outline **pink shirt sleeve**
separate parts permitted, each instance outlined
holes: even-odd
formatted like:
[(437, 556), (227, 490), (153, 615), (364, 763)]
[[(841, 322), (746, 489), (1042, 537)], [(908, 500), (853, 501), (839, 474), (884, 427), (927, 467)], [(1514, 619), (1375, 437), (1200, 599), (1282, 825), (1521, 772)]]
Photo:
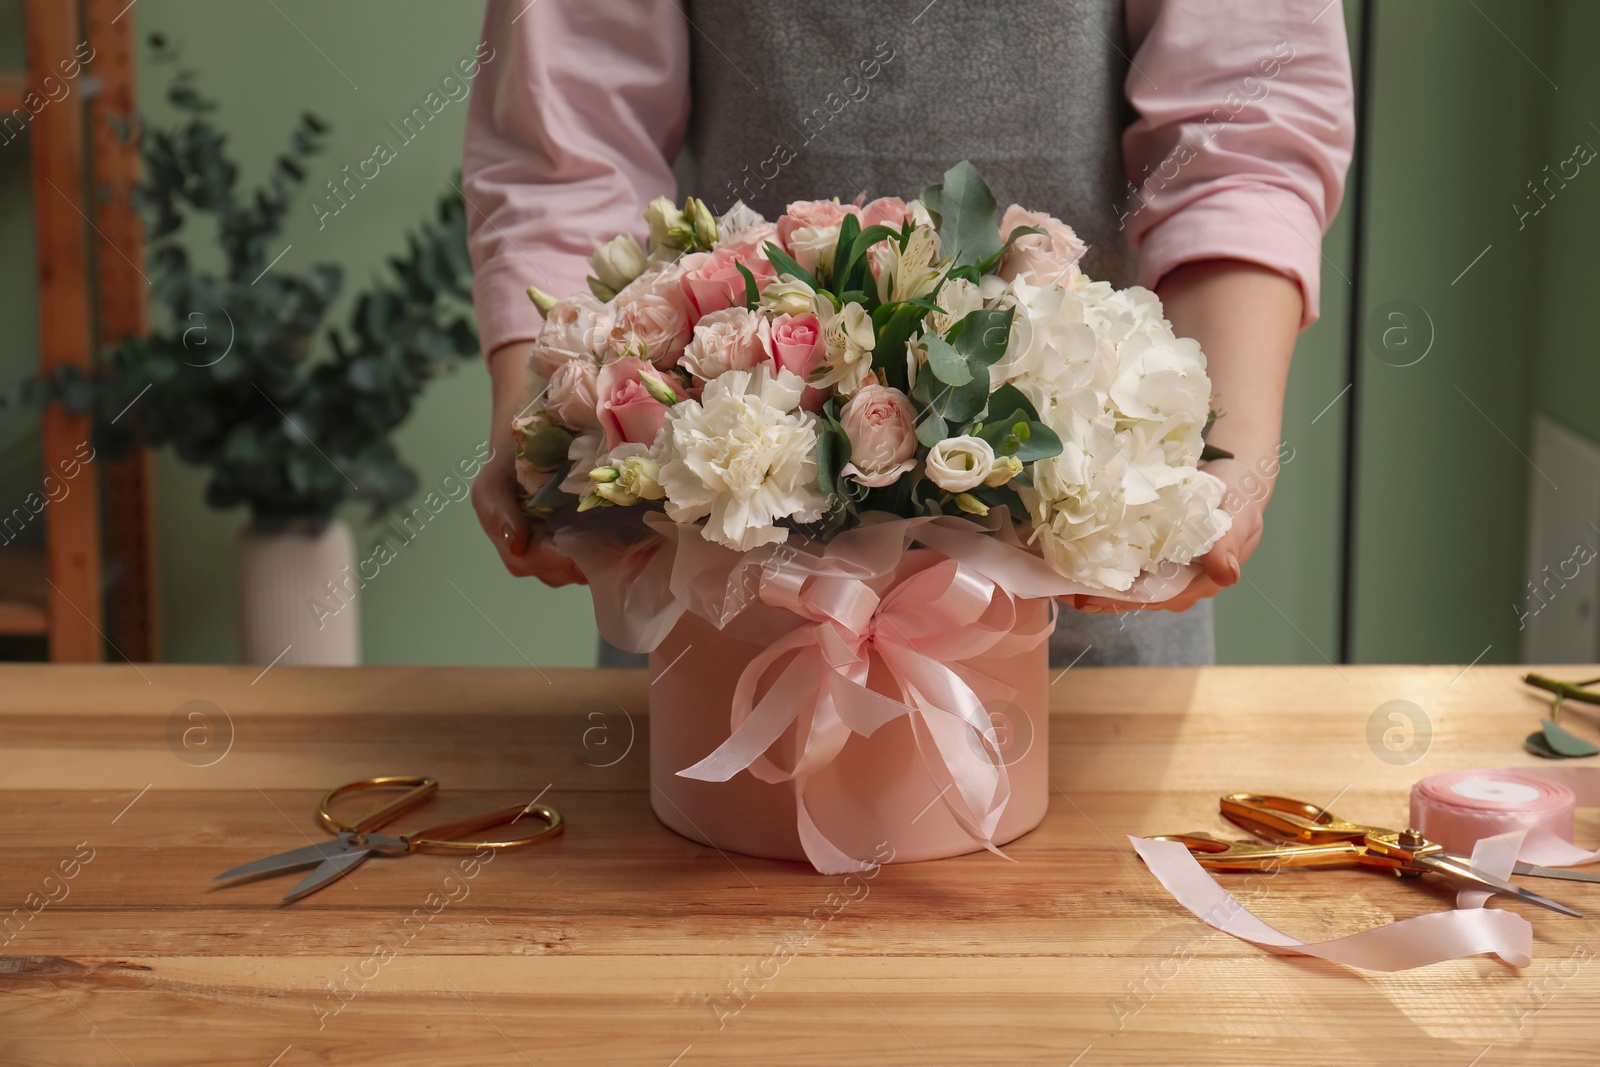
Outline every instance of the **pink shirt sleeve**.
[(1318, 318), (1321, 238), (1339, 207), (1354, 140), (1353, 96), (1349, 56), (1341, 5), (1323, 0), (1251, 0), (1219, 12), (1217, 3), (1188, 0), (1127, 0), (1128, 36), (1134, 50), (1125, 93), (1138, 115), (1123, 137), (1124, 160), (1131, 184), (1123, 222), (1131, 245), (1140, 252), (1139, 284), (1153, 288), (1163, 275), (1183, 263), (1210, 258), (1233, 258), (1257, 263), (1296, 279), (1304, 295), (1303, 327)]
[(640, 214), (651, 198), (676, 194), (671, 162), (683, 139), (689, 104), (687, 24), (673, 0), (488, 0), (482, 38), (495, 51), (482, 63), (469, 106), (464, 151), (463, 178), (480, 347), (486, 355), (509, 343), (536, 338), (542, 320), (524, 292), (532, 284), (560, 298), (585, 289), (586, 259), (600, 243), (626, 231), (643, 241), (647, 231)]

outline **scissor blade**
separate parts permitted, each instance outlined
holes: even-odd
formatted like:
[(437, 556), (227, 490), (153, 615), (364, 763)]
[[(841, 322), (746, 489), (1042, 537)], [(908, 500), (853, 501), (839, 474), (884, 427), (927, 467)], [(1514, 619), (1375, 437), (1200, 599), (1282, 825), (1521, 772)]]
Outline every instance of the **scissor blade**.
[(1491, 876), (1477, 870), (1467, 863), (1434, 855), (1416, 855), (1411, 862), (1427, 869), (1472, 886), (1519, 898), (1529, 903), (1573, 917), (1582, 917), (1580, 913), (1567, 906), (1519, 887), (1508, 881)]
[(357, 848), (329, 858), (323, 861), (282, 899), (285, 903), (297, 900), (314, 892), (343, 875), (365, 860), (369, 853), (369, 849)]
[(1529, 876), (1595, 883), (1600, 883), (1600, 875), (1575, 871), (1567, 869), (1534, 865), (1520, 862), (1514, 866), (1514, 873)]
[(273, 855), (235, 867), (214, 877), (214, 881), (218, 881), (247, 876), (282, 871), (322, 862), (348, 852), (348, 846), (342, 837)]

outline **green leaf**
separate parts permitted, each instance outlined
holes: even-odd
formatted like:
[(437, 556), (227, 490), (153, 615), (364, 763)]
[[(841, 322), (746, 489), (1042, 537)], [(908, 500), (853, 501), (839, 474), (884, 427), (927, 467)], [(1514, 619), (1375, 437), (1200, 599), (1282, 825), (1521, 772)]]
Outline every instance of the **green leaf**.
[(1005, 236), (1004, 244), (999, 250), (975, 264), (977, 271), (979, 275), (992, 272), (1011, 244), (1020, 237), (1030, 234), (1041, 234), (1045, 232), (1040, 228), (1031, 226), (1018, 226)]
[(833, 256), (832, 289), (836, 292), (849, 287), (848, 270), (850, 263), (850, 251), (854, 242), (861, 232), (859, 220), (856, 215), (846, 215), (840, 226)]
[(557, 467), (567, 454), (574, 435), (559, 426), (549, 426), (541, 429), (526, 438), (522, 443), (520, 451), (522, 456), (536, 468), (549, 469)]
[(1548, 759), (1560, 759), (1565, 758), (1551, 747), (1543, 732), (1537, 731), (1525, 737), (1525, 749), (1532, 754)]
[(1231, 459), (1235, 457), (1232, 452), (1222, 449), (1207, 442), (1204, 444), (1200, 458), (1203, 461), (1209, 461), (1219, 459)]
[[(904, 391), (907, 384), (906, 357), (906, 343), (926, 313), (926, 309), (907, 304), (885, 305), (874, 312), (873, 317), (877, 333), (873, 355), (873, 368), (883, 371), (889, 385)], [(884, 322), (879, 323), (879, 314), (891, 306), (892, 311), (883, 315)]]
[[(1062, 444), (1058, 436), (1045, 425), (1029, 418), (1026, 412), (1019, 408), (1004, 418), (989, 420), (977, 435), (991, 444), (998, 455), (1011, 455), (1025, 463), (1060, 455)], [(993, 412), (991, 400), (991, 417)]]
[(824, 494), (833, 495), (842, 468), (849, 462), (850, 448), (848, 437), (837, 423), (833, 423), (818, 434), (816, 453), (818, 485)]
[(743, 263), (736, 261), (736, 267), (744, 278), (745, 286), (745, 309), (753, 309), (759, 304), (759, 291), (752, 273)]
[(988, 409), (991, 414), (1001, 411), (1020, 411), (1025, 412), (1029, 421), (1038, 421), (1039, 415), (1031, 401), (1013, 384), (1007, 383), (994, 391), (989, 398)]
[(560, 485), (570, 472), (572, 461), (568, 459), (561, 462), (549, 479), (527, 502), (525, 506), (528, 510), (542, 510), (557, 511), (573, 506), (578, 502), (578, 498), (561, 490)]
[(1572, 734), (1551, 719), (1543, 719), (1542, 724), (1542, 733), (1530, 735), (1529, 742), (1534, 738), (1541, 738), (1547, 747), (1559, 758), (1580, 758), (1600, 754), (1600, 748), (1589, 742)]
[(938, 337), (931, 334), (922, 338), (921, 343), (925, 348), (928, 356), (928, 368), (938, 380), (952, 386), (961, 386), (969, 383), (974, 378), (966, 359), (953, 347), (949, 343)]
[(931, 448), (949, 436), (948, 426), (940, 416), (930, 411), (922, 416), (916, 424), (916, 438), (923, 446)]
[(1057, 434), (1042, 423), (1031, 421), (1026, 424), (1028, 434), (1016, 452), (1012, 453), (1020, 462), (1029, 463), (1042, 459), (1051, 458), (1061, 454), (1063, 446)]
[(950, 340), (955, 349), (970, 361), (984, 368), (991, 366), (1002, 358), (1009, 343), (1010, 330), (1014, 308), (999, 309), (978, 309), (963, 317), (950, 332)]
[(938, 382), (932, 374), (919, 374), (912, 396), (921, 403), (924, 409), (933, 413), (946, 422), (958, 426), (967, 423), (983, 410), (988, 394), (988, 380), (986, 373), (958, 387)]
[(804, 269), (777, 245), (768, 241), (764, 247), (768, 259), (772, 264), (778, 274), (787, 274), (805, 283), (815, 290), (824, 288), (812, 274)]
[(836, 258), (835, 265), (836, 289), (857, 281), (856, 274), (862, 276), (859, 283), (862, 287), (871, 289), (875, 296), (876, 286), (866, 286), (866, 252), (874, 245), (884, 240), (896, 238), (896, 232), (883, 225), (873, 225), (861, 231), (850, 245), (848, 254), (842, 265)]
[(959, 266), (977, 262), (998, 252), (1002, 246), (995, 217), (997, 205), (993, 194), (970, 162), (963, 160), (946, 171), (942, 182), (928, 187), (921, 195), (922, 201), (936, 222), (941, 244), (941, 253)]

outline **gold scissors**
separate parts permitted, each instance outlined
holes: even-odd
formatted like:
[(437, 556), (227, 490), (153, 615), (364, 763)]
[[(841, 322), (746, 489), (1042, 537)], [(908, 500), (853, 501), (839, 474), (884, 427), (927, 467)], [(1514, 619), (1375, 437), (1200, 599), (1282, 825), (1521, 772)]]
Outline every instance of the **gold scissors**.
[[(438, 791), (438, 782), (429, 776), (386, 776), (361, 779), (335, 788), (323, 796), (317, 813), (322, 826), (337, 835), (334, 840), (287, 851), (239, 866), (215, 876), (215, 881), (253, 876), (314, 865), (314, 869), (282, 899), (286, 902), (297, 900), (321, 888), (358, 866), (370, 855), (392, 856), (409, 854), (420, 849), (476, 850), (520, 847), (555, 838), (564, 832), (563, 819), (555, 809), (538, 803), (511, 806), (397, 836), (380, 835), (371, 832), (430, 799)], [(408, 789), (404, 794), (352, 824), (332, 816), (330, 808), (338, 798), (354, 793), (401, 787)], [(514, 824), (529, 815), (545, 824), (535, 833), (516, 839), (462, 840), (460, 836), (489, 828)]]
[(1505, 894), (1572, 917), (1582, 917), (1576, 910), (1474, 869), (1466, 858), (1449, 853), (1414, 829), (1401, 830), (1351, 823), (1318, 806), (1280, 796), (1236, 793), (1221, 797), (1221, 814), (1237, 825), (1276, 844), (1219, 839), (1205, 832), (1160, 836), (1186, 845), (1203, 868), (1234, 871), (1273, 869), (1285, 866), (1314, 867), (1356, 864), (1386, 869), (1401, 877), (1418, 877), (1426, 873), (1439, 875), (1463, 888)]

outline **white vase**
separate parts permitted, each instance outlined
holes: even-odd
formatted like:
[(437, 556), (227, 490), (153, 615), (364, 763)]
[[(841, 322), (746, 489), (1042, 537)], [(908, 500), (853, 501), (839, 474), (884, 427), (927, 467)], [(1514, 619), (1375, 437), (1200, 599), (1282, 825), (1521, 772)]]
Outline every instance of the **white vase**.
[(303, 527), (268, 533), (245, 528), (238, 537), (238, 656), (243, 663), (353, 666), (360, 664), (360, 635), (354, 538), (346, 522), (335, 520), (318, 535)]

